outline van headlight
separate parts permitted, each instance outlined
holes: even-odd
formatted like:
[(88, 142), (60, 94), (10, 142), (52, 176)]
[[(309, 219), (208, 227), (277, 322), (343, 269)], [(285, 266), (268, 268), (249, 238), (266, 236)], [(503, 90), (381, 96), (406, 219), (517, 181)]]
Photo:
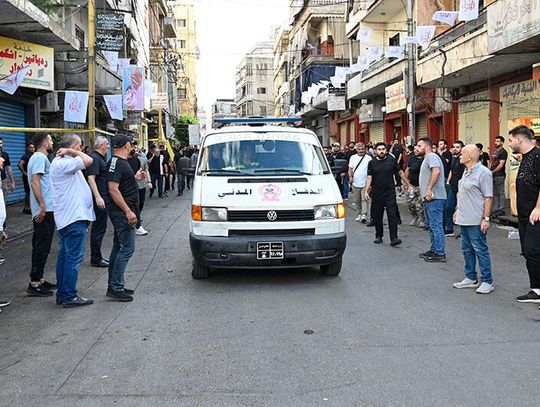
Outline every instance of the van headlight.
[(228, 218), (227, 209), (225, 208), (224, 208), (202, 207), (202, 221), (227, 221)]
[(322, 219), (341, 219), (345, 217), (345, 205), (341, 203), (336, 205), (324, 205), (315, 207), (315, 217), (314, 215), (315, 220)]

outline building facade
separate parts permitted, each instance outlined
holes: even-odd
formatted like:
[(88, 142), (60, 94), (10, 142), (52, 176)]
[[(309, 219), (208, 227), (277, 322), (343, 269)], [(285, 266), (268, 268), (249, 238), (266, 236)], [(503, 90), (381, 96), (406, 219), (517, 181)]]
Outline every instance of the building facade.
[(215, 119), (222, 119), (235, 118), (237, 117), (236, 112), (236, 104), (234, 99), (217, 99), (212, 105), (212, 115), (211, 113), (212, 120), (212, 128), (216, 128)]

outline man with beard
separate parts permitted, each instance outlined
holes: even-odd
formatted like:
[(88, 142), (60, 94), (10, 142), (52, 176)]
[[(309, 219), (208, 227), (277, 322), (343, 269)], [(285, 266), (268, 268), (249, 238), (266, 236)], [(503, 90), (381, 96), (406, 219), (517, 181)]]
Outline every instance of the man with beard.
[(398, 220), (396, 196), (396, 176), (399, 176), (403, 181), (405, 186), (409, 187), (409, 182), (397, 162), (395, 158), (387, 153), (387, 147), (385, 143), (380, 142), (375, 145), (375, 159), (371, 160), (368, 165), (368, 175), (365, 187), (365, 196), (367, 200), (372, 199), (371, 210), (371, 215), (375, 224), (376, 236), (374, 243), (379, 244), (383, 242), (383, 218), (384, 210), (386, 209), (388, 221), (391, 242), (390, 246), (397, 246), (403, 242), (398, 237)]
[(447, 184), (449, 185), (447, 192), (447, 197), (445, 209), (445, 236), (451, 237), (455, 235), (454, 229), (455, 225), (453, 219), (454, 214), (457, 203), (457, 196), (459, 188), (459, 183), (465, 171), (465, 166), (460, 161), (464, 145), (462, 141), (458, 140), (453, 143), (453, 147), (452, 149), (453, 157), (450, 166), (450, 171)]
[(521, 125), (510, 130), (509, 144), (513, 152), (523, 154), (516, 181), (517, 199), (518, 224), (522, 253), (526, 260), (526, 266), (528, 271), (531, 291), (524, 295), (517, 297), (517, 302), (528, 303), (540, 303), (540, 150), (532, 143), (533, 132), (525, 126)]
[(32, 256), (31, 261), (30, 283), (27, 288), (28, 296), (45, 297), (54, 295), (52, 291), (57, 286), (44, 280), (44, 268), (46, 264), (54, 235), (55, 223), (52, 200), (50, 173), (50, 162), (47, 156), (52, 152), (53, 142), (51, 136), (43, 133), (38, 133), (34, 139), (35, 153), (30, 157), (27, 167), (28, 182), (30, 186), (30, 204), (33, 220)]
[(508, 153), (503, 147), (505, 140), (503, 136), (497, 136), (494, 141), (494, 145), (496, 149), (492, 156), (491, 165), (491, 169), (493, 176), (494, 199), (493, 200), (493, 213), (492, 215), (496, 217), (505, 215), (506, 199), (505, 193), (506, 167), (506, 162), (508, 158)]

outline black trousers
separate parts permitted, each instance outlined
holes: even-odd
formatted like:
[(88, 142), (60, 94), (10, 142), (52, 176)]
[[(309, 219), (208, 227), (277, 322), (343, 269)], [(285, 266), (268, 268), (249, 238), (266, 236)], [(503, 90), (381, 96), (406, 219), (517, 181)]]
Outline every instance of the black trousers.
[(540, 222), (536, 222), (533, 226), (528, 219), (520, 219), (518, 221), (518, 226), (520, 237), (522, 252), (526, 260), (526, 265), (530, 281), (530, 288), (535, 289), (540, 289)]
[(145, 201), (146, 193), (146, 188), (141, 188), (138, 190), (139, 196), (139, 206), (137, 211), (136, 212), (137, 219), (136, 228), (137, 229), (141, 227), (142, 223), (141, 213), (143, 209)]
[(38, 282), (43, 278), (44, 270), (50, 250), (55, 230), (55, 222), (53, 211), (47, 212), (42, 222), (37, 222), (33, 220), (32, 254), (30, 278), (32, 282)]
[(95, 264), (100, 262), (103, 259), (101, 249), (103, 239), (106, 232), (107, 226), (108, 214), (106, 208), (102, 209), (98, 207), (94, 201), (94, 210), (96, 218), (91, 227), (90, 245), (91, 247), (91, 263)]
[(398, 237), (397, 233), (398, 229), (398, 210), (395, 193), (383, 195), (375, 196), (372, 197), (371, 211), (371, 215), (375, 224), (376, 237), (383, 237), (383, 216), (385, 209), (387, 214), (390, 238), (394, 239)]

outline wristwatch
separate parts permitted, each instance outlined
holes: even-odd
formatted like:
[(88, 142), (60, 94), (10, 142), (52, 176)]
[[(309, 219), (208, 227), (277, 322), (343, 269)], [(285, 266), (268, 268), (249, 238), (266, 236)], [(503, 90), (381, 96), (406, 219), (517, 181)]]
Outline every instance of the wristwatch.
[(483, 220), (489, 222), (490, 220), (490, 218), (488, 217), (484, 217)]

